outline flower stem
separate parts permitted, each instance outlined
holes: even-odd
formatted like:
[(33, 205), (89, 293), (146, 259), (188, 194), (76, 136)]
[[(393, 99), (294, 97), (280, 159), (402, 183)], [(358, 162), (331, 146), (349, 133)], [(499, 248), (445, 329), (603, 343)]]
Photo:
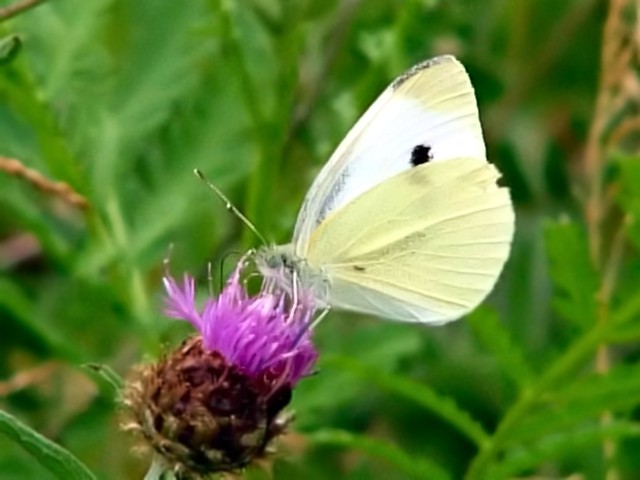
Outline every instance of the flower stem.
[(23, 12), (27, 10), (35, 7), (44, 2), (46, 0), (20, 0), (12, 4), (2, 8), (0, 8), (0, 22), (7, 20), (18, 15)]

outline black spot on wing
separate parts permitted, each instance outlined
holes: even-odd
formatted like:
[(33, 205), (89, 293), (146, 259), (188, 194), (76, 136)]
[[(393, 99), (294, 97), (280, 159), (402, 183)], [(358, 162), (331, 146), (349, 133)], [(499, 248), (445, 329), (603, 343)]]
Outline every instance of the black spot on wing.
[(410, 161), (411, 165), (415, 167), (423, 164), (428, 162), (433, 159), (433, 155), (432, 148), (428, 145), (417, 145), (412, 149)]
[(353, 269), (356, 271), (360, 272), (364, 272), (366, 269), (365, 267), (358, 265), (353, 265)]

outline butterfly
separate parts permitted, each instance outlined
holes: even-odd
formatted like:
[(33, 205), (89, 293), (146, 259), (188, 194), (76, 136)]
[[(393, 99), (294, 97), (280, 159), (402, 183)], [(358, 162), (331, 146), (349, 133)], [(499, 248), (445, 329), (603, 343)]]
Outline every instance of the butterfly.
[(391, 83), (352, 128), (317, 176), (304, 200), (296, 222), (292, 242), (286, 245), (261, 248), (256, 254), (256, 265), (266, 279), (289, 291), (298, 287), (311, 291), (318, 307), (348, 310), (395, 320), (439, 324), (457, 319), (476, 307), (493, 288), (509, 255), (514, 230), (515, 216), (508, 189), (497, 184), (500, 174), (487, 160), (475, 95), (469, 76), (460, 62), (451, 56), (440, 56), (416, 65)]

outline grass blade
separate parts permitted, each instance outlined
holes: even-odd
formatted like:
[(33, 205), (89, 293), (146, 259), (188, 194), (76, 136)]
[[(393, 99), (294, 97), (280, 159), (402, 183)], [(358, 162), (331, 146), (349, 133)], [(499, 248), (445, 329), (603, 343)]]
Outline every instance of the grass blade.
[(78, 459), (67, 450), (38, 433), (8, 413), (0, 410), (0, 431), (19, 444), (28, 452), (44, 467), (58, 478), (66, 480), (95, 480), (96, 478), (88, 468)]

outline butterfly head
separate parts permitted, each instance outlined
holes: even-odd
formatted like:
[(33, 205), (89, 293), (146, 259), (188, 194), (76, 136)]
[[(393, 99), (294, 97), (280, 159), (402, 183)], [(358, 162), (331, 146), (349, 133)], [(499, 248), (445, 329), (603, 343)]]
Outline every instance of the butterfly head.
[(275, 271), (280, 272), (284, 270), (292, 273), (296, 262), (293, 252), (292, 245), (284, 245), (282, 246), (267, 246), (259, 248), (255, 255), (255, 261), (258, 268), (264, 276), (269, 276)]
[(320, 308), (327, 305), (329, 282), (322, 269), (316, 271), (307, 264), (306, 260), (296, 255), (292, 244), (280, 246), (262, 247), (255, 254), (255, 263), (260, 273), (264, 276), (266, 281), (279, 288), (291, 293), (295, 290), (311, 292), (316, 303)]
[(290, 292), (292, 284), (297, 262), (294, 256), (292, 245), (285, 245), (283, 246), (268, 246), (262, 247), (255, 252), (255, 262), (256, 266), (262, 275), (268, 280), (273, 282), (279, 287)]

